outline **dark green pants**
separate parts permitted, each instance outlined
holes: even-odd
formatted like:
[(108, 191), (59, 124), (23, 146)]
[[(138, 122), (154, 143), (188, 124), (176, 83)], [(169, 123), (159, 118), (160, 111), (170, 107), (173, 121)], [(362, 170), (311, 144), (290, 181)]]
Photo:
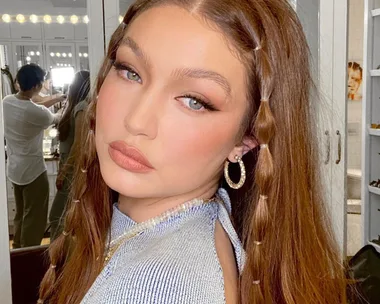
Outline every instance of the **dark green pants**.
[(69, 192), (70, 178), (65, 178), (63, 184), (62, 189), (58, 190), (54, 199), (50, 212), (49, 216), (49, 220), (51, 228), (50, 233), (51, 243), (62, 233), (63, 229), (64, 219)]
[(46, 171), (31, 183), (26, 185), (21, 185), (13, 184), (16, 204), (16, 215), (14, 221), (15, 233), (14, 235), (13, 248), (19, 248), (40, 245), (43, 238), (46, 227), (49, 197), (49, 183)]

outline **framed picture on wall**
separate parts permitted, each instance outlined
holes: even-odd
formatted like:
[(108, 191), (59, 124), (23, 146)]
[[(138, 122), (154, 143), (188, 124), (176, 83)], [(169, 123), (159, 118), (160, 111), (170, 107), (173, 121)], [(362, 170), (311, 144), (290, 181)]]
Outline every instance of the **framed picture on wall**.
[(362, 88), (363, 72), (362, 61), (349, 60), (348, 65), (348, 100), (355, 101), (361, 101), (362, 99)]

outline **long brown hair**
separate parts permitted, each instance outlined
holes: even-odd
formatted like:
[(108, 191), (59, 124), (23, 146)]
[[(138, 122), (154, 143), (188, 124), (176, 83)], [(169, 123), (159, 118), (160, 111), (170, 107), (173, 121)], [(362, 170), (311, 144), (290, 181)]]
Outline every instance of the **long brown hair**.
[(70, 130), (72, 117), (74, 113), (74, 109), (77, 104), (82, 101), (86, 99), (89, 93), (90, 89), (90, 75), (89, 71), (83, 70), (76, 73), (73, 80), (72, 84), (70, 85), (67, 99), (66, 108), (63, 116), (61, 120), (58, 125), (59, 140), (64, 141), (68, 138)]
[[(345, 302), (345, 281), (341, 258), (330, 228), (319, 179), (313, 106), (310, 101), (311, 76), (309, 70), (309, 52), (303, 31), (295, 12), (286, 0), (138, 0), (130, 7), (122, 23), (112, 36), (107, 55), (99, 74), (95, 95), (99, 91), (115, 57), (119, 45), (129, 24), (138, 16), (149, 8), (163, 4), (171, 4), (180, 6), (203, 17), (222, 32), (247, 65), (249, 109), (243, 135), (254, 136), (263, 146), (244, 156), (243, 160), (248, 168), (246, 186), (230, 193), (233, 201), (233, 220), (241, 236), (247, 255), (246, 265), (240, 280), (240, 303), (333, 304)], [(88, 111), (86, 127), (87, 145), (81, 154), (72, 189), (72, 199), (81, 201), (72, 203), (65, 220), (65, 230), (70, 236), (63, 235), (51, 245), (49, 250), (52, 266), (46, 274), (40, 288), (40, 297), (54, 304), (79, 303), (101, 271), (112, 214), (111, 192), (102, 179), (94, 144), (96, 99), (94, 98)]]

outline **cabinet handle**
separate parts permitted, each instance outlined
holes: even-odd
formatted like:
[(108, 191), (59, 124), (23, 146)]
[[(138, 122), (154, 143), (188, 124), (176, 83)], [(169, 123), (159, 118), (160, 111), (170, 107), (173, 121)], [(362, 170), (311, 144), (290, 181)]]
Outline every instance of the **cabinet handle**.
[(22, 39), (30, 39), (33, 37), (29, 36), (21, 36)]
[(60, 36), (62, 37), (56, 37), (58, 36), (54, 37), (54, 39), (59, 40), (65, 39), (65, 37)]
[(324, 164), (328, 164), (330, 160), (330, 135), (328, 130), (325, 131), (326, 139), (326, 158), (324, 162)]
[(336, 160), (336, 164), (339, 164), (341, 161), (341, 134), (339, 130), (337, 130), (336, 133), (338, 136), (338, 159)]

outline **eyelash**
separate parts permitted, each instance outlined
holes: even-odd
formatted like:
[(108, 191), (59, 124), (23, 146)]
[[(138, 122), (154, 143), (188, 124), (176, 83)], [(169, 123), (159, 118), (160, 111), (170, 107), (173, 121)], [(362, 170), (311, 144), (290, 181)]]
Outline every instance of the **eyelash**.
[[(211, 103), (199, 97), (190, 94), (186, 94), (177, 98), (189, 98), (194, 100), (203, 106), (206, 111), (218, 111)], [(127, 71), (131, 73), (133, 73), (139, 76), (140, 77), (138, 73), (132, 68), (119, 62), (115, 61), (113, 65), (119, 76), (128, 81), (134, 82), (133, 81), (121, 75), (120, 74), (121, 71)], [(201, 111), (192, 110), (192, 111), (201, 112)]]

